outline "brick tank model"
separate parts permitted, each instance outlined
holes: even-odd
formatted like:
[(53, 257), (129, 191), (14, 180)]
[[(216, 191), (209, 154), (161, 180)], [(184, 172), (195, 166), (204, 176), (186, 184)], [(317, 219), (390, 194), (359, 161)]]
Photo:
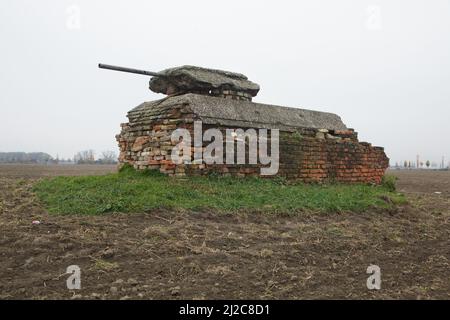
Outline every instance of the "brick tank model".
[[(380, 183), (389, 162), (382, 147), (376, 147), (366, 142), (360, 142), (355, 131), (347, 127), (337, 115), (330, 113), (251, 102), (252, 98), (256, 96), (260, 89), (259, 85), (248, 80), (245, 75), (226, 71), (187, 66), (167, 69), (157, 73), (147, 71), (104, 65), (98, 65), (103, 68), (152, 76), (149, 86), (152, 91), (168, 95), (160, 100), (145, 102), (128, 112), (129, 122), (121, 125), (122, 130), (116, 137), (120, 150), (119, 161), (121, 165), (129, 164), (138, 169), (155, 169), (172, 176), (187, 176), (211, 174), (238, 176), (259, 176), (262, 164), (196, 163), (175, 163), (170, 156), (176, 142), (171, 138), (174, 130), (182, 128), (194, 132), (194, 122), (201, 121), (204, 129), (215, 128), (225, 132), (228, 129), (279, 129), (279, 167), (276, 176), (309, 182)], [(193, 157), (195, 149), (193, 144), (189, 155)]]

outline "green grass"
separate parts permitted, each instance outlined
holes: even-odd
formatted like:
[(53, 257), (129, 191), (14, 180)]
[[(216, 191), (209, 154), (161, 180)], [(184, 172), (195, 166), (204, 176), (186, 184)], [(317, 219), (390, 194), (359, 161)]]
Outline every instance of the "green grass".
[(227, 177), (195, 177), (187, 179), (172, 178), (151, 171), (137, 172), (131, 168), (127, 167), (119, 173), (102, 176), (60, 177), (41, 180), (34, 187), (34, 191), (50, 213), (65, 214), (99, 214), (111, 212), (143, 212), (158, 208), (195, 210), (214, 209), (218, 211), (227, 211), (250, 210), (273, 213), (277, 212), (290, 213), (307, 210), (322, 212), (338, 212), (349, 211), (358, 212), (373, 208), (390, 208), (405, 201), (403, 196), (392, 191), (391, 186), (350, 185), (336, 184), (327, 185), (289, 184), (282, 179), (269, 179), (249, 178), (243, 179)]

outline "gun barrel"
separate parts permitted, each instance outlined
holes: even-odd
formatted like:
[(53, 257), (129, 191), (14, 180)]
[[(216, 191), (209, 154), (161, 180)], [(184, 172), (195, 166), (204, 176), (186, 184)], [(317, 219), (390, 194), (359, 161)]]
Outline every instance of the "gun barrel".
[(123, 72), (138, 74), (149, 76), (160, 77), (165, 77), (167, 76), (159, 73), (149, 71), (136, 69), (123, 67), (111, 65), (103, 64), (99, 64), (98, 67), (102, 69), (106, 69), (111, 70)]

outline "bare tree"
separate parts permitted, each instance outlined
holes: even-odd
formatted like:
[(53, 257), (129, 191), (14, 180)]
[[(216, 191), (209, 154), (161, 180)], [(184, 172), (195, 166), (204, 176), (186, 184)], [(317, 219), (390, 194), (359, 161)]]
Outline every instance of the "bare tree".
[(117, 163), (117, 156), (116, 152), (109, 150), (105, 151), (103, 151), (100, 160), (101, 163), (108, 164), (112, 164)]
[(94, 150), (85, 150), (77, 153), (74, 157), (74, 162), (78, 164), (88, 164), (95, 163), (95, 154)]

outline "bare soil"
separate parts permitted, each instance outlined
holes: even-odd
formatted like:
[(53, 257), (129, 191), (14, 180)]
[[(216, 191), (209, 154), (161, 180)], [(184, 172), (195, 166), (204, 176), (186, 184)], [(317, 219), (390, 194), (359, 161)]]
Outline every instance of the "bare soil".
[[(270, 215), (253, 212), (243, 212), (239, 214), (220, 214), (213, 212), (157, 211), (95, 216), (69, 215), (49, 215), (36, 199), (32, 191), (32, 185), (36, 180), (46, 176), (98, 174), (114, 172), (115, 166), (48, 166), (0, 165), (0, 298), (5, 299), (305, 299), (326, 298), (359, 299), (450, 299), (450, 171), (394, 171), (390, 173), (399, 177), (398, 188), (407, 195), (409, 204), (392, 211), (369, 211), (365, 213)], [(366, 268), (374, 263), (381, 268), (381, 290), (368, 290)], [(78, 265), (81, 269), (81, 290), (68, 290), (66, 284), (68, 265)], [(36, 219), (41, 224), (31, 224)]]

